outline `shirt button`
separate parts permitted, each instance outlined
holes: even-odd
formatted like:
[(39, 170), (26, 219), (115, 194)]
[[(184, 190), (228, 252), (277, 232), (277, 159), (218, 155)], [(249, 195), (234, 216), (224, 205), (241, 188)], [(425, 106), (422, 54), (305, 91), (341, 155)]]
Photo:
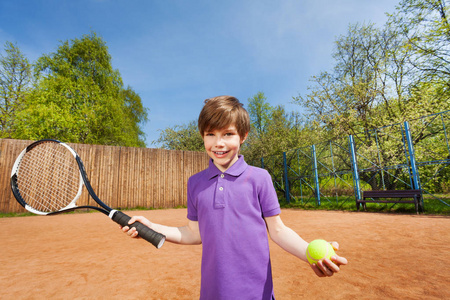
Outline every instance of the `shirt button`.
[(223, 191), (223, 187), (219, 187), (219, 190), (222, 191)]
[(223, 178), (224, 178), (224, 174), (221, 174), (220, 177)]

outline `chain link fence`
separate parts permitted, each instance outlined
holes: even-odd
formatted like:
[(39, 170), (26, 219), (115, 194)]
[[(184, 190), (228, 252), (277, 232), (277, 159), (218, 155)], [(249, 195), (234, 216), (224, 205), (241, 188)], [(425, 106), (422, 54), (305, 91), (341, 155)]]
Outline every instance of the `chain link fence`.
[[(271, 175), (280, 198), (289, 203), (294, 203), (301, 206), (320, 206), (326, 204), (336, 209), (352, 206), (356, 209), (356, 200), (361, 199), (363, 191), (380, 190), (407, 190), (420, 189), (423, 196), (419, 204), (425, 212), (450, 212), (450, 149), (449, 145), (450, 111), (440, 113), (347, 136), (287, 151), (279, 155), (261, 158), (261, 162), (255, 162), (251, 164), (267, 169)], [(379, 209), (386, 209), (386, 204), (370, 204)], [(401, 206), (406, 204), (395, 204), (390, 206)]]

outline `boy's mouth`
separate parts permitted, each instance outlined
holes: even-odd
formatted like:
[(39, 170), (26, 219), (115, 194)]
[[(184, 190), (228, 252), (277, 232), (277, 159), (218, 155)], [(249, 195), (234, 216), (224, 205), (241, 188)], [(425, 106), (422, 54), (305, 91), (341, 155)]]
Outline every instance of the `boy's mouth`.
[(230, 151), (213, 151), (214, 154), (219, 155), (224, 155), (228, 153)]

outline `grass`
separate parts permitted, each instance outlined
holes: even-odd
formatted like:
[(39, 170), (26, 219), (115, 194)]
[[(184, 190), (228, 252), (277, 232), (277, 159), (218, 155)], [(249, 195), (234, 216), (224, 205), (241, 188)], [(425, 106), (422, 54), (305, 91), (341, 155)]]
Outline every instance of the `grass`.
[(20, 213), (0, 213), (0, 218), (15, 217), (21, 217), (30, 216), (34, 216), (36, 215), (29, 212), (22, 212)]
[[(37, 215), (30, 212), (9, 213), (1, 213), (0, 211), (0, 218), (17, 217), (35, 216)], [(132, 208), (118, 208), (119, 210), (126, 211), (131, 211), (150, 210), (155, 210), (158, 208), (152, 208), (140, 206)], [(92, 209), (78, 209), (80, 210), (75, 210), (70, 212), (64, 213), (67, 214), (90, 213), (91, 213), (99, 211)], [(187, 207), (183, 205), (179, 205), (179, 206), (174, 207), (174, 209), (186, 208)], [(165, 208), (160, 208), (163, 209)]]
[[(352, 197), (344, 196), (339, 196), (336, 201), (336, 197), (328, 198), (322, 196), (321, 205), (317, 205), (314, 197), (306, 198), (304, 197), (303, 202), (292, 200), (288, 204), (284, 198), (280, 198), (280, 206), (283, 208), (289, 208), (305, 210), (320, 210), (343, 211), (357, 211), (355, 201)], [(414, 204), (402, 204), (366, 203), (366, 211), (371, 212), (397, 213), (402, 214), (416, 214)], [(424, 196), (424, 203), (425, 211), (420, 213), (427, 215), (443, 215), (450, 216), (450, 207), (437, 199), (429, 196)], [(0, 213), (0, 218), (33, 216), (36, 215), (29, 212), (22, 212), (18, 213)], [(120, 210), (127, 211), (150, 210), (156, 209), (141, 206), (133, 208), (119, 208)], [(443, 195), (437, 195), (439, 199), (447, 203), (450, 203), (450, 195), (447, 194)], [(97, 212), (91, 209), (92, 210), (77, 210), (68, 213), (86, 213)], [(175, 207), (175, 209), (186, 208), (185, 205)]]
[[(303, 202), (298, 200), (287, 203), (284, 198), (279, 201), (282, 208), (290, 208), (306, 210), (328, 210), (351, 211), (357, 211), (357, 210), (354, 198), (350, 197), (340, 196), (336, 201), (336, 197), (329, 198), (323, 197), (320, 206), (316, 203), (316, 199), (314, 197), (308, 198), (304, 198)], [(404, 204), (382, 203), (366, 203), (366, 211), (371, 212), (378, 212), (410, 214), (416, 214), (415, 208), (414, 204)], [(439, 215), (446, 215), (450, 216), (450, 207), (437, 199), (432, 197), (424, 196), (424, 211), (420, 214)], [(450, 204), (450, 195), (439, 195), (439, 199), (449, 204)]]

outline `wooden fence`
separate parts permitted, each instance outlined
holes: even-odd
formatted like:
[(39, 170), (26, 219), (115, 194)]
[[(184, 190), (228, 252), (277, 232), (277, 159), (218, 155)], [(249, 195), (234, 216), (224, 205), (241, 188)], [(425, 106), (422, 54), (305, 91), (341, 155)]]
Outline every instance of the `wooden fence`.
[[(208, 158), (207, 153), (186, 151), (178, 151), (158, 149), (122, 147), (97, 145), (69, 144), (80, 156), (85, 166), (88, 177), (94, 190), (101, 200), (113, 208), (135, 208), (139, 207), (152, 208), (170, 208), (187, 205), (187, 181), (190, 176), (208, 167)], [(33, 141), (0, 139), (0, 212), (5, 213), (26, 211), (17, 202), (12, 194), (10, 186), (10, 176), (12, 167), (16, 158), (23, 149)], [(95, 201), (90, 198), (85, 188), (81, 197), (78, 201), (78, 205), (95, 205)]]

